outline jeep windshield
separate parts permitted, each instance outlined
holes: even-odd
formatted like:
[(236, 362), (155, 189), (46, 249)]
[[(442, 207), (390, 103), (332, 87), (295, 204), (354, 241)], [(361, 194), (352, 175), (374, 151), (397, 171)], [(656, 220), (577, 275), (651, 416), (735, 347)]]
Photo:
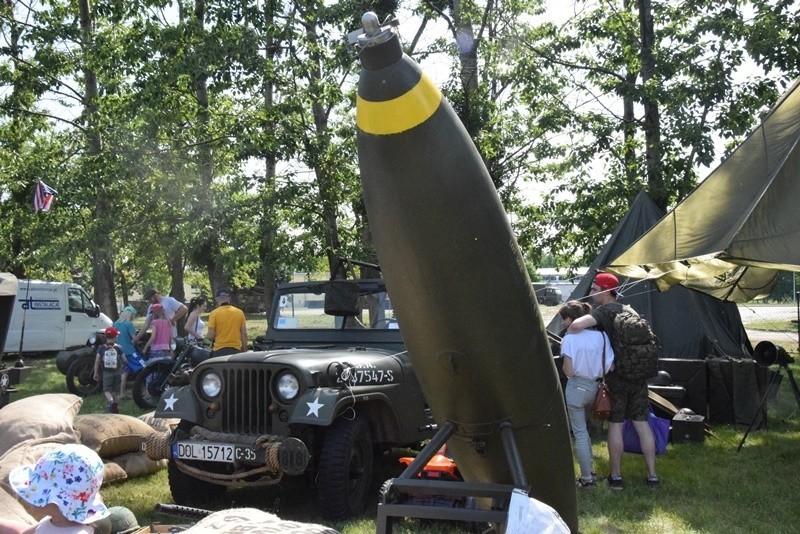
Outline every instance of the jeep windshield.
[(398, 328), (391, 302), (383, 284), (367, 284), (343, 280), (337, 280), (329, 282), (315, 282), (293, 286), (281, 292), (271, 327), (277, 330), (306, 330), (311, 329), (322, 330), (379, 329), (384, 330)]

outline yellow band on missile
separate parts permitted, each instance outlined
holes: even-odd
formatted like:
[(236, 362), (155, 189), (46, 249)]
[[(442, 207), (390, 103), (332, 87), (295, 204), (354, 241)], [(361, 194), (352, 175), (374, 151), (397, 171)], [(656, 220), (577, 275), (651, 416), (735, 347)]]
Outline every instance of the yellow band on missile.
[(378, 102), (364, 100), (359, 96), (357, 100), (357, 110), (356, 119), (358, 127), (364, 132), (377, 135), (387, 135), (396, 134), (411, 129), (426, 121), (439, 107), (442, 97), (441, 92), (423, 72), (420, 79), (414, 87), (404, 94), (394, 99)]

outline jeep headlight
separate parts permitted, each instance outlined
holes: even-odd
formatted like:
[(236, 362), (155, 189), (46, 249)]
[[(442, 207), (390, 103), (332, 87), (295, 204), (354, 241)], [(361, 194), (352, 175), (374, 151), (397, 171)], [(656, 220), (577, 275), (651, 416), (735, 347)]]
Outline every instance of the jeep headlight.
[(202, 377), (201, 386), (204, 395), (210, 399), (214, 399), (220, 394), (222, 385), (222, 379), (216, 372), (208, 372)]
[(285, 402), (289, 402), (295, 399), (299, 393), (300, 387), (299, 381), (295, 375), (288, 371), (279, 375), (276, 381), (276, 385), (277, 393), (280, 399)]

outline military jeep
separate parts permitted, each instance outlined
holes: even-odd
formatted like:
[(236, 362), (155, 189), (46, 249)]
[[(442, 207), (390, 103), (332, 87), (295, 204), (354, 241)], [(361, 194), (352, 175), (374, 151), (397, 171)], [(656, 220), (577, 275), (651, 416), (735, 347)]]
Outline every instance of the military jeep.
[[(172, 496), (177, 504), (196, 505), (199, 500), (218, 496), (228, 487), (262, 486), (276, 483), (284, 476), (304, 476), (315, 483), (321, 512), (327, 518), (340, 519), (361, 513), (366, 501), (377, 497), (367, 494), (373, 477), (374, 453), (393, 447), (415, 445), (432, 436), (435, 427), (408, 356), (382, 279), (290, 283), (278, 287), (266, 335), (258, 337), (251, 352), (211, 358), (195, 367), (190, 385), (169, 389), (161, 396), (155, 416), (181, 419), (166, 445), (160, 447), (169, 459), (168, 476)], [(148, 443), (148, 454), (156, 459), (153, 446)]]

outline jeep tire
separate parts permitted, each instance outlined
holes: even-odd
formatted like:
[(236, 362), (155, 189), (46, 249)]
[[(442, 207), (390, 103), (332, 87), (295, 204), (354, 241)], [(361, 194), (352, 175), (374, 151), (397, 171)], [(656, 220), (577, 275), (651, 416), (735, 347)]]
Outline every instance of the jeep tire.
[(168, 463), (168, 480), (170, 489), (174, 502), (179, 505), (186, 506), (197, 506), (212, 503), (225, 492), (226, 488), (222, 486), (198, 479), (181, 471), (177, 465), (176, 460), (170, 459)]
[(358, 416), (353, 419), (339, 417), (327, 432), (319, 455), (317, 487), (320, 509), (323, 516), (330, 519), (343, 519), (357, 515), (364, 509), (373, 477), (373, 446), (368, 425), (364, 419)]

